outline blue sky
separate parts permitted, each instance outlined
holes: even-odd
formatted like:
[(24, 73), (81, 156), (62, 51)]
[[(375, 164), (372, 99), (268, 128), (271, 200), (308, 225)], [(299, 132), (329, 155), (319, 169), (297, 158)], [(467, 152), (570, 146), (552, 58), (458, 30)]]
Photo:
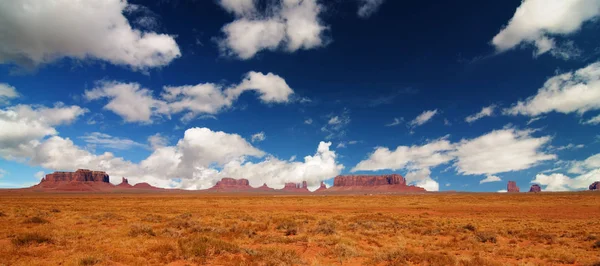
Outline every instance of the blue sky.
[(600, 178), (600, 39), (598, 33), (599, 0), (543, 0), (439, 2), (435, 5), (381, 0), (331, 1), (304, 0), (126, 1), (109, 0), (79, 3), (21, 0), (0, 2), (0, 35), (10, 38), (0, 38), (0, 187), (23, 187), (37, 183), (43, 174), (58, 170), (85, 168), (107, 171), (115, 183), (124, 175), (133, 183), (145, 181), (158, 186), (191, 189), (206, 189), (223, 177), (248, 178), (254, 187), (264, 183), (277, 188), (288, 182), (308, 181), (311, 188), (340, 174), (401, 173), (410, 182), (430, 190), (497, 191), (505, 189), (507, 180), (514, 180), (525, 190), (533, 181), (549, 191), (581, 190)]

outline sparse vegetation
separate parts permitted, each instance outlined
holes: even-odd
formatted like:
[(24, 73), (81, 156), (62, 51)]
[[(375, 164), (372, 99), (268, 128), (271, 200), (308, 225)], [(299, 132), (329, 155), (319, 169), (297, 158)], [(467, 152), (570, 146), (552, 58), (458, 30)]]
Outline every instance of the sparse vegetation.
[[(538, 193), (535, 197), (522, 193), (513, 195), (479, 194), (451, 194), (302, 197), (200, 195), (196, 194), (74, 194), (69, 196), (48, 194), (0, 195), (0, 205), (5, 216), (0, 219), (0, 265), (34, 265), (40, 261), (53, 265), (63, 264), (76, 265), (298, 265), (463, 265), (467, 266), (524, 265), (559, 265), (564, 264), (595, 265), (600, 244), (595, 225), (600, 218), (595, 202), (599, 201), (600, 193)], [(51, 211), (58, 205), (61, 212)]]
[(18, 235), (14, 238), (12, 240), (13, 245), (18, 246), (18, 247), (33, 244), (51, 243), (53, 241), (50, 237), (40, 233), (34, 232), (32, 233), (26, 233)]
[(24, 223), (35, 224), (44, 224), (49, 223), (49, 221), (43, 218), (36, 216), (32, 217), (31, 217), (25, 220)]

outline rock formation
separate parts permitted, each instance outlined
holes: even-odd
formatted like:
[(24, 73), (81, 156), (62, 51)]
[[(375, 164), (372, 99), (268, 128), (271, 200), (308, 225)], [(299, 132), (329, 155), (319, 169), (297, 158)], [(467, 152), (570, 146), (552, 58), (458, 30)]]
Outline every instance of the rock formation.
[(144, 182), (145, 183), (138, 183), (133, 186), (133, 188), (139, 189), (150, 190), (162, 190), (161, 188), (155, 187), (149, 184)]
[(327, 189), (327, 187), (325, 183), (323, 181), (322, 183), (321, 181), (320, 186), (317, 190), (314, 191), (317, 192), (325, 192)]
[(227, 191), (231, 192), (240, 191), (246, 191), (251, 190), (254, 188), (249, 185), (249, 180), (245, 179), (223, 178), (219, 181), (211, 188), (208, 190), (221, 191)]
[(118, 185), (117, 186), (117, 187), (122, 188), (130, 188), (134, 187), (130, 185), (127, 179), (123, 177), (122, 180), (122, 182)]
[(284, 192), (301, 193), (305, 193), (310, 192), (307, 187), (307, 183), (308, 182), (304, 181), (301, 183), (285, 183), (284, 188), (280, 190)]
[(389, 175), (364, 175), (338, 176), (334, 178), (334, 185), (326, 190), (329, 192), (343, 192), (380, 193), (384, 192), (388, 193), (401, 192), (424, 192), (425, 189), (415, 186), (410, 186), (406, 184), (406, 180), (401, 175), (395, 174)]
[(540, 186), (537, 184), (533, 184), (530, 188), (529, 192), (540, 192), (542, 191)]
[(92, 171), (85, 169), (79, 169), (75, 172), (55, 172), (51, 174), (46, 175), (46, 177), (41, 180), (42, 183), (47, 182), (98, 182), (109, 183), (109, 175), (102, 171)]
[(600, 189), (600, 181), (597, 181), (593, 183), (589, 186), (589, 190), (594, 191), (599, 191)]
[(511, 193), (512, 192), (520, 192), (520, 190), (518, 186), (517, 186), (515, 181), (508, 181), (507, 190), (507, 192)]

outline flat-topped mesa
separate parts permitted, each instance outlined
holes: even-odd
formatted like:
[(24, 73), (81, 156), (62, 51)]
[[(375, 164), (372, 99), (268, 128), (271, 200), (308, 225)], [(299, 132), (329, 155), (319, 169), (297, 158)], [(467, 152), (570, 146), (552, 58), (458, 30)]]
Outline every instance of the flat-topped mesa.
[(520, 192), (520, 188), (517, 186), (515, 181), (508, 181), (507, 188), (507, 192), (511, 193), (515, 192), (514, 193)]
[(406, 186), (406, 181), (401, 175), (395, 174), (390, 175), (360, 175), (342, 176), (338, 176), (334, 178), (334, 187), (358, 186), (365, 187), (376, 186), (395, 185)]
[(93, 171), (85, 169), (79, 169), (74, 172), (55, 172), (51, 174), (46, 175), (44, 179), (42, 179), (41, 183), (62, 182), (94, 182), (109, 183), (110, 177), (106, 172), (100, 171)]
[(250, 190), (254, 188), (250, 186), (248, 179), (223, 178), (214, 185), (216, 186), (211, 187), (210, 190), (230, 191), (245, 190)]
[(530, 188), (529, 192), (535, 192), (535, 193), (543, 191), (541, 189), (541, 187), (537, 184), (533, 184)]
[(338, 176), (334, 178), (334, 185), (326, 190), (329, 192), (343, 192), (350, 193), (354, 192), (377, 193), (395, 193), (418, 192), (423, 192), (427, 191), (423, 188), (406, 184), (406, 180), (399, 174), (390, 174), (388, 175), (362, 175)]

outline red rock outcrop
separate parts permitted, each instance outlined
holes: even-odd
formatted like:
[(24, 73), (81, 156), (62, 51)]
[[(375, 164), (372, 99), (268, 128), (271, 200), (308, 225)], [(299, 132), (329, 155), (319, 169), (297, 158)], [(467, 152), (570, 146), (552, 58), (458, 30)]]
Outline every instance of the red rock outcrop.
[(274, 189), (267, 186), (265, 182), (261, 187), (256, 188), (256, 190), (261, 191), (274, 191)]
[(133, 186), (133, 188), (139, 189), (150, 190), (162, 190), (162, 188), (155, 187), (147, 183), (143, 182), (144, 183), (138, 183)]
[(388, 175), (362, 175), (338, 176), (334, 178), (334, 185), (326, 190), (329, 192), (346, 192), (350, 193), (354, 192), (365, 193), (379, 193), (386, 192), (384, 193), (413, 192), (425, 192), (426, 190), (420, 187), (407, 185), (405, 180), (401, 175), (395, 174)]
[(515, 192), (520, 192), (520, 188), (517, 186), (515, 181), (508, 181), (507, 188), (507, 192), (511, 193), (513, 192), (517, 193)]
[(322, 183), (321, 181), (320, 186), (317, 190), (314, 191), (317, 192), (323, 192), (327, 190), (327, 187), (323, 181)]
[(280, 190), (283, 192), (301, 193), (305, 193), (310, 192), (307, 187), (307, 183), (308, 182), (304, 181), (301, 183), (285, 183), (284, 187)]
[(116, 187), (109, 182), (109, 175), (101, 171), (92, 171), (85, 169), (80, 169), (74, 172), (55, 172), (44, 177), (39, 184), (32, 187), (29, 189), (41, 191), (78, 191), (82, 192), (89, 191), (110, 191)]
[(600, 181), (597, 181), (593, 183), (589, 186), (589, 190), (594, 191), (599, 191), (600, 189)]
[(533, 184), (530, 188), (529, 192), (540, 192), (542, 191), (540, 186), (537, 184)]
[(121, 183), (117, 185), (117, 187), (122, 188), (130, 188), (134, 187), (130, 185), (127, 179), (123, 177)]
[(225, 191), (229, 191), (233, 192), (238, 191), (244, 191), (251, 190), (254, 188), (249, 185), (249, 180), (245, 179), (223, 178), (219, 181), (211, 188), (208, 190)]
[(55, 172), (51, 174), (46, 175), (41, 181), (41, 183), (48, 182), (100, 182), (109, 183), (109, 175), (102, 171), (92, 171), (85, 169), (79, 169), (75, 172)]

